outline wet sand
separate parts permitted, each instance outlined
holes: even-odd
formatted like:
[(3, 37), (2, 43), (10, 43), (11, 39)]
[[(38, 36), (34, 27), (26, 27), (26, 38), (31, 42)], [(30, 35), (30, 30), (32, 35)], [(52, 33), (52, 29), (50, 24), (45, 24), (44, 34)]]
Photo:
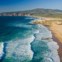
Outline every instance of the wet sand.
[(55, 22), (53, 23), (52, 24), (50, 28), (51, 32), (52, 30), (53, 36), (53, 40), (57, 42), (59, 46), (58, 53), (60, 57), (60, 61), (62, 62), (62, 25), (58, 24)]
[[(52, 38), (56, 43), (57, 41), (57, 43), (59, 46), (58, 53), (60, 58), (60, 62), (62, 62), (62, 42), (61, 42), (59, 37), (58, 37), (54, 31), (51, 31), (53, 30), (49, 27), (44, 25), (46, 27), (52, 32)], [(58, 31), (58, 33), (59, 33), (59, 32)]]
[[(54, 41), (58, 43), (57, 44), (59, 45), (58, 53), (60, 57), (60, 62), (62, 62), (62, 25), (58, 24), (57, 25), (57, 20), (55, 23), (53, 20), (53, 24), (52, 22), (50, 26), (43, 25), (46, 27), (52, 32), (52, 36)], [(37, 21), (33, 24), (42, 24), (42, 22), (40, 20), (39, 22)]]
[(60, 62), (62, 62), (62, 44), (59, 40), (59, 39), (56, 38), (54, 34), (53, 35), (53, 40), (58, 43), (59, 46), (58, 53), (60, 57)]

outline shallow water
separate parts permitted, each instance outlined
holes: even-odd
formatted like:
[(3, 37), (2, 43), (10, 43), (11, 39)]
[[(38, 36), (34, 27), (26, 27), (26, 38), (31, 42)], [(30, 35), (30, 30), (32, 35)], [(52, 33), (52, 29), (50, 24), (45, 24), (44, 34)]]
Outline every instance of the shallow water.
[[(57, 43), (54, 41), (53, 42), (51, 31), (47, 30), (49, 29), (47, 28), (42, 25), (31, 24), (32, 21), (36, 19), (35, 18), (22, 16), (23, 17), (0, 17), (0, 42), (1, 40), (0, 45), (1, 43), (0, 48), (0, 59), (2, 59), (1, 62), (3, 59), (3, 62), (15, 62), (13, 61), (18, 62), (60, 62), (60, 59), (58, 55), (58, 51), (57, 51), (59, 47)], [(6, 46), (3, 45), (6, 44)]]

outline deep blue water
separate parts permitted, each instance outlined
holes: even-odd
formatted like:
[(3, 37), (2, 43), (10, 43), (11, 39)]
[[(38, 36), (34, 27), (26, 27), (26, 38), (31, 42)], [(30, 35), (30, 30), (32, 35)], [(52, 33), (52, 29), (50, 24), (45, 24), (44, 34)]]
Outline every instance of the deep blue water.
[[(21, 34), (23, 34), (21, 33), (25, 31), (29, 29), (27, 28), (22, 27), (24, 26), (20, 27), (16, 25), (21, 25), (21, 24), (24, 25), (29, 24), (30, 21), (34, 20), (34, 18), (24, 16), (18, 17), (20, 16), (16, 17), (18, 16), (15, 17), (11, 16), (13, 17), (6, 16), (4, 17), (0, 17), (0, 40), (5, 41), (12, 39), (13, 37), (17, 35), (17, 33), (21, 31), (20, 35)], [(9, 37), (10, 35), (10, 39)], [(21, 35), (21, 37), (22, 37), (22, 36)]]

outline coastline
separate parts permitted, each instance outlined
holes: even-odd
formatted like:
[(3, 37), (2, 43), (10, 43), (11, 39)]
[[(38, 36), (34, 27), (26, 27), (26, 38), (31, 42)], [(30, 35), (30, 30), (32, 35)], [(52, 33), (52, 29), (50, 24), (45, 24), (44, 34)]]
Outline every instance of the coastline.
[[(62, 38), (60, 34), (61, 34), (62, 31), (62, 29), (60, 33), (61, 25), (60, 24), (57, 24), (57, 22), (55, 22), (53, 20), (54, 24), (51, 24), (50, 26), (44, 25), (45, 27), (47, 27), (51, 32), (52, 33), (52, 38), (55, 42), (57, 42), (58, 45), (59, 45), (58, 53), (60, 58), (60, 62), (62, 62)], [(43, 25), (42, 23), (42, 19), (39, 22), (40, 17), (38, 17), (38, 20), (34, 22), (34, 24), (42, 24)], [(57, 28), (58, 27), (58, 30), (56, 30)], [(58, 33), (60, 36), (58, 36)], [(50, 19), (49, 21), (51, 21)], [(56, 33), (56, 31), (58, 32)], [(41, 17), (42, 18), (42, 17)], [(45, 20), (46, 21), (46, 20)], [(49, 23), (48, 23), (49, 24)], [(57, 25), (57, 26), (56, 26)], [(59, 26), (59, 27), (58, 26)], [(59, 30), (59, 31), (58, 30)]]
[(56, 38), (56, 37), (52, 32), (53, 37), (52, 35), (54, 41), (58, 43), (59, 47), (58, 52), (60, 58), (60, 62), (62, 62), (62, 43), (58, 40), (60, 39)]
[[(52, 46), (53, 48), (52, 48), (52, 52), (55, 46), (54, 47), (52, 45), (54, 44), (54, 41), (53, 44), (51, 45), (51, 43), (49, 44), (49, 47), (50, 45)], [(45, 27), (47, 27), (47, 29), (51, 31), (49, 28), (49, 27), (45, 26)], [(54, 40), (57, 40), (54, 36), (52, 39), (54, 38)], [(5, 49), (7, 48), (5, 47), (4, 50), (6, 54), (6, 50)], [(6, 56), (4, 55), (3, 58)], [(46, 35), (46, 36), (49, 36), (49, 35)], [(40, 45), (43, 44), (41, 43)], [(6, 46), (6, 44), (4, 44)], [(55, 55), (55, 53), (53, 55)], [(53, 59), (55, 58), (53, 57)], [(43, 30), (46, 31), (46, 30)], [(43, 31), (41, 30), (41, 31)], [(55, 59), (55, 60), (57, 60)], [(39, 19), (38, 19), (39, 20)], [(45, 29), (45, 28), (44, 28)], [(40, 35), (41, 36), (41, 35)], [(12, 48), (11, 48), (12, 49)], [(35, 48), (34, 49), (35, 49)], [(40, 50), (40, 49), (39, 50)], [(51, 52), (50, 52), (51, 53)], [(40, 54), (41, 55), (41, 54)], [(56, 57), (56, 56), (55, 56)], [(59, 62), (59, 61), (58, 62)]]
[(60, 62), (62, 62), (62, 42), (58, 39), (61, 39), (55, 34), (57, 33), (53, 33), (55, 32), (51, 30), (53, 29), (49, 27), (44, 25), (46, 27), (51, 31), (52, 35), (52, 39), (56, 42), (57, 42), (57, 43), (59, 46), (58, 53), (60, 58)]
[(50, 29), (53, 35), (53, 40), (55, 40), (58, 44), (59, 46), (58, 53), (60, 57), (60, 62), (62, 62), (62, 24), (57, 24), (56, 22), (51, 24), (53, 25), (50, 27)]

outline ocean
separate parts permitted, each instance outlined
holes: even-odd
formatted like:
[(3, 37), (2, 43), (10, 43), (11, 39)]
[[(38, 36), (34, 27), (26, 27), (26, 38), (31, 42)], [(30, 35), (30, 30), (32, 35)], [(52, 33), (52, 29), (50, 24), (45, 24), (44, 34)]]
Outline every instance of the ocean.
[(13, 61), (18, 62), (60, 62), (60, 58), (58, 54), (58, 51), (57, 51), (59, 47), (57, 43), (52, 39), (52, 34), (50, 30), (44, 26), (39, 24), (33, 24), (31, 23), (37, 19), (37, 18), (32, 17), (28, 16), (9, 16), (11, 17), (7, 16), (0, 16), (0, 62), (15, 62)]

